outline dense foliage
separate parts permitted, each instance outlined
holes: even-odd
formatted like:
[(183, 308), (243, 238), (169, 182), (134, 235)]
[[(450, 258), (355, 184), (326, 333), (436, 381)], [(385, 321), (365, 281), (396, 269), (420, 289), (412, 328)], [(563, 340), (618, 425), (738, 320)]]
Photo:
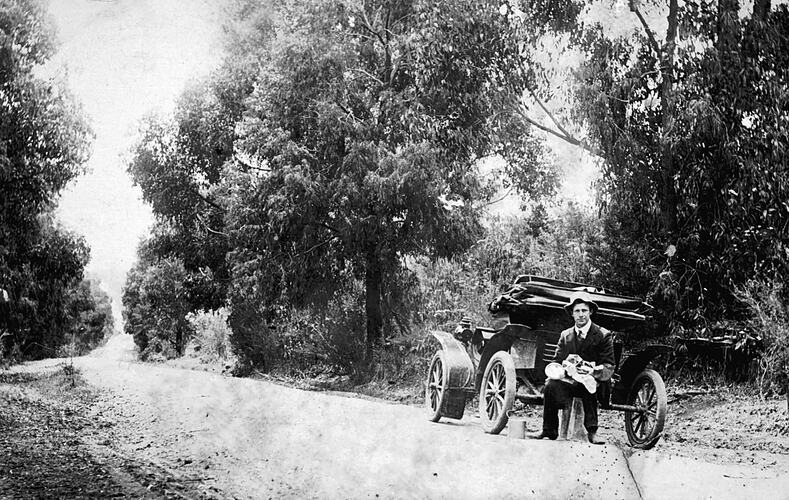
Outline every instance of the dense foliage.
[[(171, 124), (161, 118), (146, 123), (129, 170), (154, 208), (161, 231), (148, 245), (157, 257), (177, 256), (191, 273), (198, 267), (187, 262), (192, 248), (177, 235), (192, 235), (202, 252), (225, 253), (230, 274), (227, 288), (235, 346), (246, 362), (257, 366), (278, 355), (279, 343), (267, 338), (270, 328), (286, 322), (292, 308), (310, 308), (319, 316), (342, 296), (363, 294), (364, 331), (344, 334), (362, 336), (344, 342), (360, 346), (355, 358), (367, 358), (393, 327), (410, 324), (397, 298), (411, 277), (404, 264), (407, 256), (448, 256), (466, 248), (482, 234), (481, 209), (491, 191), (478, 172), (478, 160), (495, 154), (504, 159), (521, 191), (537, 198), (552, 193), (557, 177), (544, 158), (545, 152), (510, 108), (531, 81), (529, 65), (497, 4), (482, 2), (371, 2), (362, 4), (316, 1), (297, 6), (284, 5), (274, 13), (241, 1), (238, 24), (229, 32), (233, 44), (226, 62), (198, 92), (188, 90)], [(230, 96), (219, 123), (191, 119), (223, 96)], [(233, 86), (231, 76), (252, 67), (253, 86)], [(220, 136), (226, 156), (211, 156), (218, 148), (195, 149), (188, 144), (216, 144)], [(219, 265), (203, 261), (215, 272)]]
[[(143, 299), (145, 279), (161, 266), (182, 266), (183, 308), (190, 311), (228, 306), (232, 346), (245, 366), (269, 367), (282, 361), (302, 367), (316, 361), (348, 367), (381, 355), (408, 335), (415, 323), (423, 327), (462, 312), (476, 314), (498, 287), (524, 272), (592, 282), (616, 292), (648, 297), (657, 308), (662, 333), (715, 335), (718, 325), (737, 333), (746, 327), (749, 304), (736, 296), (748, 280), (783, 281), (787, 276), (788, 185), (786, 157), (789, 10), (761, 0), (743, 10), (734, 0), (629, 2), (627, 11), (607, 2), (340, 2), (332, 1), (282, 2), (264, 8), (254, 2), (238, 0), (227, 24), (227, 57), (218, 71), (185, 92), (173, 117), (155, 117), (145, 123), (129, 170), (158, 215), (157, 229), (142, 250), (148, 257), (128, 279), (129, 313), (157, 307)], [(602, 176), (597, 185), (599, 217), (574, 205), (546, 210), (558, 179), (536, 130), (544, 130), (596, 155)], [(523, 195), (531, 215), (521, 220), (483, 224), (482, 213), (495, 187), (479, 168), (490, 157), (501, 163), (505, 184)]]
[(0, 296), (0, 354), (7, 355), (12, 349), (26, 357), (41, 357), (54, 354), (64, 340), (64, 334), (73, 322), (68, 310), (68, 295), (78, 286), (89, 252), (82, 238), (63, 230), (54, 223), (51, 215), (58, 193), (81, 172), (87, 157), (91, 133), (77, 104), (61, 82), (39, 77), (36, 72), (52, 55), (54, 50), (52, 28), (47, 22), (43, 6), (36, 0), (1, 0), (0, 5)]
[[(786, 155), (788, 114), (787, 109), (789, 12), (784, 4), (771, 10), (770, 2), (757, 2), (742, 16), (738, 2), (666, 2), (644, 7), (669, 18), (663, 38), (645, 23), (637, 32), (611, 38), (599, 24), (585, 33), (586, 60), (577, 72), (577, 113), (588, 126), (590, 142), (599, 150), (604, 177), (599, 185), (607, 240), (617, 254), (605, 263), (606, 275), (635, 292), (652, 288), (654, 297), (675, 332), (702, 329), (715, 319), (743, 317), (735, 291), (750, 278), (785, 279), (789, 273), (787, 243), (789, 181)], [(630, 16), (641, 15), (634, 3)]]
[(212, 311), (200, 311), (188, 313), (186, 317), (194, 332), (186, 348), (186, 355), (197, 358), (204, 364), (214, 364), (221, 363), (225, 369), (230, 368), (234, 365), (235, 359), (230, 346), (230, 338), (231, 332), (228, 322), (229, 311), (225, 307)]
[(98, 281), (86, 278), (73, 286), (67, 294), (65, 307), (70, 320), (65, 339), (69, 344), (64, 347), (67, 354), (74, 355), (83, 355), (100, 345), (114, 333), (114, 322), (110, 297), (100, 286)]
[(421, 323), (431, 327), (452, 328), (461, 316), (468, 315), (475, 324), (488, 324), (491, 320), (487, 307), (490, 300), (507, 288), (518, 275), (529, 274), (548, 276), (571, 281), (595, 283), (600, 281), (594, 262), (592, 250), (602, 245), (599, 219), (574, 203), (570, 202), (550, 207), (550, 213), (535, 209), (528, 217), (493, 217), (488, 220), (486, 234), (462, 255), (436, 261), (423, 260), (416, 263), (420, 280), (420, 299), (417, 303)]
[(789, 323), (789, 307), (785, 298), (785, 286), (783, 282), (749, 280), (739, 291), (748, 309), (748, 319), (751, 329), (759, 333), (764, 342), (764, 350), (759, 358), (759, 368), (756, 378), (760, 393), (783, 392), (787, 402), (787, 411), (789, 411), (789, 338), (786, 334)]
[(182, 355), (193, 329), (186, 316), (191, 311), (188, 283), (190, 276), (180, 260), (173, 258), (151, 260), (141, 259), (129, 272), (123, 294), (125, 331), (132, 335), (140, 353), (141, 359), (167, 359)]
[[(255, 53), (265, 41), (268, 23), (265, 11), (240, 3), (238, 13), (227, 20), (228, 58), (209, 78), (196, 81), (181, 94), (172, 116), (150, 116), (141, 123), (139, 138), (127, 168), (135, 183), (141, 187), (144, 199), (151, 204), (156, 221), (151, 234), (139, 249), (140, 261), (128, 276), (124, 290), (124, 315), (127, 319), (125, 329), (133, 335), (140, 351), (145, 356), (154, 353), (166, 357), (181, 355), (191, 329), (183, 315), (189, 312), (218, 310), (226, 302), (230, 268), (226, 255), (230, 248), (224, 225), (225, 210), (216, 194), (217, 187), (224, 177), (223, 170), (227, 161), (235, 158), (234, 145), (237, 139), (235, 127), (244, 109), (244, 101), (253, 90), (255, 67)], [(180, 314), (165, 325), (163, 305), (150, 303), (154, 296), (142, 288), (146, 278), (155, 275), (161, 266), (177, 266), (181, 289), (175, 314)], [(159, 319), (147, 318), (152, 313)], [(150, 339), (158, 339), (152, 346)], [(155, 330), (148, 330), (155, 323)]]

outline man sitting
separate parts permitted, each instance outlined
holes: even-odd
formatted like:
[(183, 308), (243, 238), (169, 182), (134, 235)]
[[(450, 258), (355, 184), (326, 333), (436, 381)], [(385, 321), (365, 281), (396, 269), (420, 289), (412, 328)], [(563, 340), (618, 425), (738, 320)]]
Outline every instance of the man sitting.
[[(599, 308), (586, 292), (579, 292), (572, 295), (565, 309), (574, 319), (575, 325), (561, 333), (554, 361), (561, 364), (570, 354), (576, 354), (585, 361), (593, 363), (595, 367), (590, 373), (598, 382), (607, 382), (612, 376), (615, 362), (614, 355), (613, 339), (610, 332), (591, 322), (591, 317)], [(587, 430), (589, 443), (600, 444), (604, 441), (597, 439), (598, 420), (597, 394), (589, 392), (581, 383), (549, 378), (544, 389), (544, 410), (542, 431), (528, 436), (537, 439), (556, 439), (558, 435), (558, 411), (571, 404), (573, 396), (582, 398), (584, 411), (584, 426)]]

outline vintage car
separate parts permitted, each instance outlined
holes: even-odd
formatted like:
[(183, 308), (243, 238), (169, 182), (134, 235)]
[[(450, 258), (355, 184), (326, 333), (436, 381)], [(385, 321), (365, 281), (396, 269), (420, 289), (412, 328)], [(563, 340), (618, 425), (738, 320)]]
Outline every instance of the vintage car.
[(479, 412), (483, 429), (488, 433), (497, 434), (505, 428), (516, 400), (526, 403), (542, 403), (542, 392), (546, 379), (545, 367), (553, 361), (560, 333), (573, 324), (564, 308), (571, 294), (581, 291), (588, 293), (599, 308), (591, 320), (614, 334), (615, 369), (609, 391), (598, 391), (599, 408), (624, 412), (625, 429), (631, 446), (648, 450), (657, 443), (663, 431), (667, 409), (667, 397), (664, 383), (660, 375), (649, 367), (655, 357), (669, 348), (662, 345), (649, 345), (634, 352), (624, 353), (620, 335), (638, 335), (643, 329), (652, 307), (639, 299), (609, 294), (593, 286), (530, 275), (521, 275), (512, 286), (488, 306), (493, 315), (507, 317), (506, 325), (498, 329), (474, 326), (465, 317), (453, 333), (438, 331), (431, 332), (442, 346), (432, 357), (427, 375), (425, 398), (431, 421), (438, 422), (442, 417), (462, 419), (467, 401), (479, 394)]

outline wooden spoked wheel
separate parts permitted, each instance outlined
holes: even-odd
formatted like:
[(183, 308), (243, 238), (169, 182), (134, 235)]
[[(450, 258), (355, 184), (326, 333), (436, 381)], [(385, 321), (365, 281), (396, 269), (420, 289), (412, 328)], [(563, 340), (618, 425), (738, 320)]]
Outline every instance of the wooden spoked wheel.
[(637, 408), (637, 411), (625, 411), (625, 427), (630, 444), (634, 447), (644, 449), (649, 449), (655, 446), (662, 434), (665, 422), (667, 410), (667, 396), (664, 382), (659, 374), (651, 369), (646, 369), (637, 376), (631, 388), (628, 399), (628, 404)]
[(430, 363), (427, 380), (425, 396), (425, 403), (429, 413), (429, 417), (430, 421), (435, 422), (439, 421), (442, 415), (441, 410), (445, 394), (447, 373), (443, 352), (440, 351), (435, 353)]
[(479, 412), (483, 429), (486, 433), (497, 434), (508, 424), (509, 412), (513, 408), (517, 384), (515, 367), (511, 355), (505, 351), (499, 351), (492, 356), (485, 370), (479, 397)]

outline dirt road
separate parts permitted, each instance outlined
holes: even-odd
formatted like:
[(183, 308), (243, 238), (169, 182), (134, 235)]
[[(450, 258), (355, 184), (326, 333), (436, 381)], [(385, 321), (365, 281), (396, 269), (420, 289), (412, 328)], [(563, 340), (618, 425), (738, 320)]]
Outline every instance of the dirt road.
[(114, 442), (104, 444), (124, 455), (151, 462), (193, 480), (206, 496), (248, 498), (677, 498), (787, 498), (789, 486), (785, 462), (759, 467), (715, 464), (661, 453), (660, 449), (636, 453), (613, 445), (595, 446), (584, 443), (517, 440), (483, 434), (475, 418), (436, 424), (427, 421), (424, 411), (418, 408), (293, 389), (264, 382), (132, 362), (130, 338), (119, 335), (99, 354), (74, 361), (89, 382), (107, 390), (94, 410), (96, 416), (116, 421)]

